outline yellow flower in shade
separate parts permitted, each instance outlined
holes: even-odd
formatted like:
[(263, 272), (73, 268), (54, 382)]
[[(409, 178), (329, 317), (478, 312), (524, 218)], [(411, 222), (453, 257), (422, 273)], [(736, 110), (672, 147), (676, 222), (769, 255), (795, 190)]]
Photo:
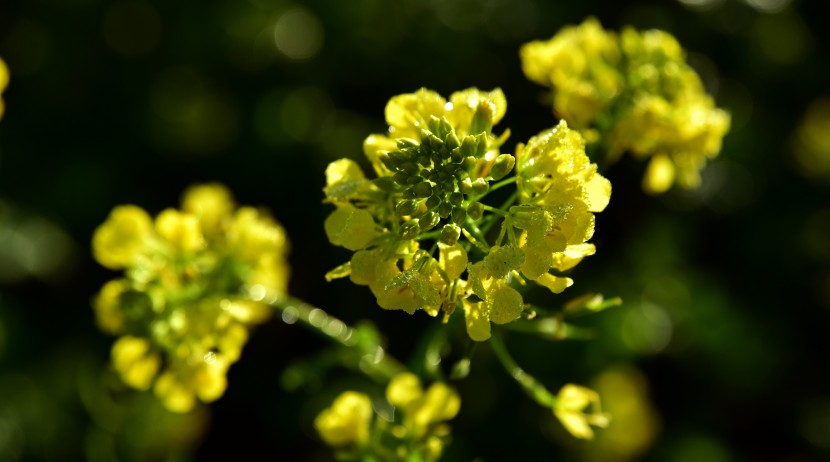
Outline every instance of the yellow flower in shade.
[(586, 243), (594, 233), (594, 213), (603, 211), (610, 199), (611, 186), (609, 181), (598, 173), (596, 165), (590, 162), (584, 150), (584, 141), (578, 132), (569, 129), (565, 121), (560, 121), (559, 125), (530, 139), (527, 144), (517, 149), (517, 168), (520, 205), (510, 208), (515, 226), (523, 230), (520, 240), (520, 247), (524, 253), (524, 260), (521, 265), (522, 275), (558, 293), (572, 284), (570, 279), (549, 274), (549, 270), (565, 271), (579, 263), (583, 257), (591, 255), (596, 251), (593, 244)]
[(616, 161), (625, 151), (640, 159), (651, 158), (642, 186), (649, 193), (662, 193), (675, 184), (684, 188), (696, 188), (700, 182), (700, 172), (708, 160), (718, 155), (722, 139), (729, 130), (730, 120), (728, 113), (716, 107), (713, 100), (705, 91), (698, 75), (686, 62), (684, 50), (673, 36), (660, 30), (639, 31), (626, 27), (619, 36), (605, 30), (592, 18), (575, 27), (567, 27), (547, 42), (533, 42), (523, 46), (521, 55), (525, 73), (530, 79), (553, 88), (555, 112), (573, 127), (584, 132), (589, 141), (603, 147), (609, 160)]
[[(9, 81), (9, 73), (8, 68), (2, 59), (0, 59), (0, 96), (7, 86)], [(3, 116), (5, 107), (4, 102), (0, 97), (0, 118)]]
[(402, 430), (398, 433), (425, 444), (432, 440), (430, 444), (441, 443), (440, 439), (432, 438), (449, 432), (443, 423), (454, 418), (460, 410), (461, 401), (457, 393), (451, 388), (442, 382), (434, 382), (425, 391), (416, 375), (406, 372), (397, 375), (392, 379), (387, 387), (386, 394), (387, 399), (397, 410), (403, 414)]
[(353, 391), (347, 391), (340, 394), (334, 401), (331, 406), (322, 411), (314, 420), (314, 426), (321, 437), (328, 445), (337, 447), (351, 445), (363, 445), (368, 441), (372, 416), (372, 405), (371, 400), (367, 395)]
[[(593, 390), (573, 384), (567, 384), (561, 388), (556, 397), (556, 403), (553, 410), (554, 414), (560, 421), (568, 432), (577, 438), (586, 439), (592, 439), (594, 435), (591, 426), (606, 427), (610, 421), (609, 416), (601, 412), (599, 395)], [(590, 405), (591, 411), (585, 411)]]
[(488, 255), (484, 260), (469, 266), (469, 281), (471, 290), (482, 301), (474, 302), (465, 298), (463, 305), (468, 335), (475, 341), (483, 341), (490, 338), (490, 322), (501, 324), (509, 323), (519, 317), (524, 308), (524, 304), (521, 294), (514, 289), (507, 285), (506, 278), (509, 273), (518, 269), (524, 260), (524, 253), (515, 246), (510, 245), (503, 247), (493, 247)]
[(288, 244), (283, 227), (262, 211), (249, 207), (235, 208), (229, 191), (218, 183), (189, 187), (182, 199), (182, 209), (166, 209), (154, 219), (137, 206), (116, 207), (106, 222), (97, 229), (93, 238), (93, 251), (99, 262), (113, 269), (125, 268), (125, 277), (106, 283), (93, 302), (99, 326), (110, 334), (123, 335), (113, 346), (112, 357), (114, 366), (126, 383), (140, 389), (152, 388), (169, 410), (187, 412), (199, 401), (208, 402), (219, 398), (227, 387), (227, 369), (238, 359), (247, 340), (250, 326), (268, 320), (273, 310), (248, 294), (255, 293), (285, 293), (289, 271), (285, 260)]

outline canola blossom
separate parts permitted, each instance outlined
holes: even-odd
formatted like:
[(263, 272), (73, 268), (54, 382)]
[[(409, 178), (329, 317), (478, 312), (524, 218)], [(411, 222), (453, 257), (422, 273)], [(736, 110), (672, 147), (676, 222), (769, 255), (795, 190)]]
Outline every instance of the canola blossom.
[[(386, 106), (387, 135), (371, 135), (364, 141), (364, 152), (373, 169), (374, 177), (367, 177), (355, 161), (343, 158), (330, 164), (326, 171), (325, 201), (336, 206), (323, 225), (330, 242), (354, 252), (349, 262), (331, 271), (326, 278), (349, 277), (353, 283), (368, 286), (382, 308), (411, 313), (421, 309), (433, 317), (443, 313), (445, 321), (461, 306), (470, 338), (480, 342), (490, 338), (491, 323), (504, 324), (518, 319), (527, 308), (518, 287), (530, 280), (558, 294), (574, 282), (561, 274), (596, 250), (588, 241), (594, 232), (594, 213), (602, 211), (609, 202), (611, 187), (586, 157), (583, 139), (563, 122), (517, 148), (515, 155), (500, 152), (510, 131), (497, 135), (492, 131), (506, 113), (506, 98), (500, 89), (486, 92), (473, 88), (451, 94), (448, 100), (428, 89), (393, 97)], [(488, 203), (497, 189), (499, 206)]]
[(644, 190), (655, 194), (664, 192), (674, 185), (684, 188), (696, 188), (700, 182), (700, 173), (707, 161), (719, 155), (722, 140), (730, 126), (730, 114), (716, 107), (712, 97), (707, 94), (697, 73), (687, 64), (684, 50), (671, 34), (658, 30), (638, 31), (628, 26), (619, 34), (604, 30), (596, 19), (588, 18), (580, 25), (566, 27), (549, 40), (529, 42), (520, 51), (524, 73), (530, 80), (553, 89), (553, 111), (603, 150), (609, 161), (616, 161), (625, 151), (639, 159), (649, 159), (643, 183)]
[(314, 420), (314, 426), (324, 442), (338, 451), (338, 458), (342, 460), (382, 460), (399, 461), (412, 460), (435, 461), (439, 459), (451, 433), (447, 422), (453, 419), (460, 410), (461, 401), (455, 390), (442, 382), (434, 382), (425, 391), (416, 375), (404, 371), (392, 378), (387, 386), (385, 395), (387, 403), (393, 407), (392, 418), (373, 418), (372, 399), (366, 394), (349, 390), (338, 395), (330, 406), (322, 411)]
[(219, 184), (193, 186), (184, 193), (181, 210), (165, 209), (154, 219), (140, 207), (129, 205), (116, 207), (94, 233), (92, 246), (95, 259), (106, 268), (124, 271), (123, 277), (105, 283), (93, 302), (98, 325), (105, 332), (119, 336), (112, 348), (112, 364), (126, 384), (141, 390), (152, 389), (167, 408), (177, 412), (189, 411), (199, 401), (208, 402), (218, 399), (226, 389), (228, 367), (237, 361), (248, 338), (250, 327), (269, 318), (273, 309), (257, 301), (257, 292), (285, 293), (289, 272), (285, 259), (288, 243), (283, 228), (263, 211), (250, 207), (236, 207), (229, 191)]

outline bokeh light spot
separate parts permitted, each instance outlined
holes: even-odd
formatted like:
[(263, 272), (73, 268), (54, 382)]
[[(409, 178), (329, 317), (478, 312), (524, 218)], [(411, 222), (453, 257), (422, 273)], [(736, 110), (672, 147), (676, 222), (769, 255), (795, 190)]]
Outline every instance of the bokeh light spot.
[(274, 42), (278, 50), (289, 59), (297, 61), (307, 61), (314, 57), (321, 49), (324, 39), (324, 29), (318, 18), (309, 10), (300, 7), (289, 10), (280, 16), (273, 28)]

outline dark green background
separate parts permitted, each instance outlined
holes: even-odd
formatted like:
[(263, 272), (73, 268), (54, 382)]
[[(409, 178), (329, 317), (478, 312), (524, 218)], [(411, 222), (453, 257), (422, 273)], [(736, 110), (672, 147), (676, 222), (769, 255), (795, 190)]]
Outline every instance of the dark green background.
[[(718, 103), (733, 114), (720, 158), (706, 170), (701, 190), (648, 197), (639, 188), (644, 165), (626, 157), (605, 173), (614, 186), (610, 207), (597, 217), (597, 252), (572, 273), (577, 284), (549, 305), (592, 290), (623, 297), (624, 305), (576, 322), (599, 330), (597, 341), (556, 343), (512, 334), (506, 340), (518, 361), (554, 390), (569, 381), (584, 383), (611, 365), (631, 364), (646, 376), (651, 400), (660, 413), (661, 431), (642, 461), (812, 461), (830, 457), (830, 375), (827, 370), (827, 327), (830, 320), (830, 207), (827, 176), (803, 174), (794, 158), (794, 134), (809, 103), (827, 95), (830, 72), (826, 24), (815, 1), (778, 2), (786, 8), (773, 14), (756, 8), (777, 2), (721, 0), (699, 9), (676, 2), (549, 2), (540, 0), (308, 1), (10, 0), (0, 5), (0, 54), (12, 72), (0, 128), (0, 460), (84, 460), (97, 423), (77, 393), (105, 367), (112, 339), (96, 330), (89, 300), (112, 274), (91, 260), (89, 238), (114, 205), (133, 202), (154, 214), (177, 203), (182, 190), (193, 182), (220, 181), (231, 188), (239, 203), (266, 206), (285, 225), (291, 240), (292, 293), (350, 322), (369, 317), (388, 338), (390, 352), (407, 360), (433, 319), (380, 310), (368, 290), (342, 280), (326, 284), (322, 274), (348, 258), (348, 252), (327, 244), (321, 223), (331, 208), (321, 203), (326, 164), (345, 156), (362, 162), (362, 139), (384, 130), (383, 109), (389, 97), (425, 86), (445, 95), (468, 87), (503, 88), (508, 101), (507, 115), (497, 129), (511, 128), (507, 149), (557, 122), (542, 102), (545, 91), (523, 77), (517, 52), (522, 42), (551, 37), (559, 28), (595, 15), (606, 28), (660, 28), (675, 34)], [(233, 459), (325, 460), (328, 453), (312, 433), (311, 418), (344, 385), (374, 389), (342, 368), (289, 393), (280, 384), (280, 372), (294, 361), (313, 356), (326, 345), (307, 331), (274, 320), (256, 330), (241, 359), (230, 371), (227, 395), (212, 405), (204, 437), (193, 445), (194, 460)], [(552, 416), (525, 397), (484, 346), (475, 355), (472, 376), (458, 384), (464, 402), (447, 460), (583, 460), (586, 444), (561, 437)], [(274, 27), (288, 11), (303, 11), (319, 29), (319, 50), (307, 59), (293, 60), (275, 47)], [(115, 451), (123, 460), (160, 459), (165, 453), (119, 448)], [(298, 44), (314, 49), (313, 35)], [(157, 423), (145, 416), (142, 429)]]

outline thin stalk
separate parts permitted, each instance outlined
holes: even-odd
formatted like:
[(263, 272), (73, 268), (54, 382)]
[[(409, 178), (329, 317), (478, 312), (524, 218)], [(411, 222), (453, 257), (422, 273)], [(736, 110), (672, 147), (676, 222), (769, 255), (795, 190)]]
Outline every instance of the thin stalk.
[(503, 342), (499, 333), (494, 329), (491, 335), (490, 342), (497, 357), (509, 375), (515, 379), (525, 392), (529, 396), (542, 406), (549, 408), (553, 408), (556, 404), (556, 397), (540, 382), (534, 377), (523, 370), (514, 360), (507, 350)]

